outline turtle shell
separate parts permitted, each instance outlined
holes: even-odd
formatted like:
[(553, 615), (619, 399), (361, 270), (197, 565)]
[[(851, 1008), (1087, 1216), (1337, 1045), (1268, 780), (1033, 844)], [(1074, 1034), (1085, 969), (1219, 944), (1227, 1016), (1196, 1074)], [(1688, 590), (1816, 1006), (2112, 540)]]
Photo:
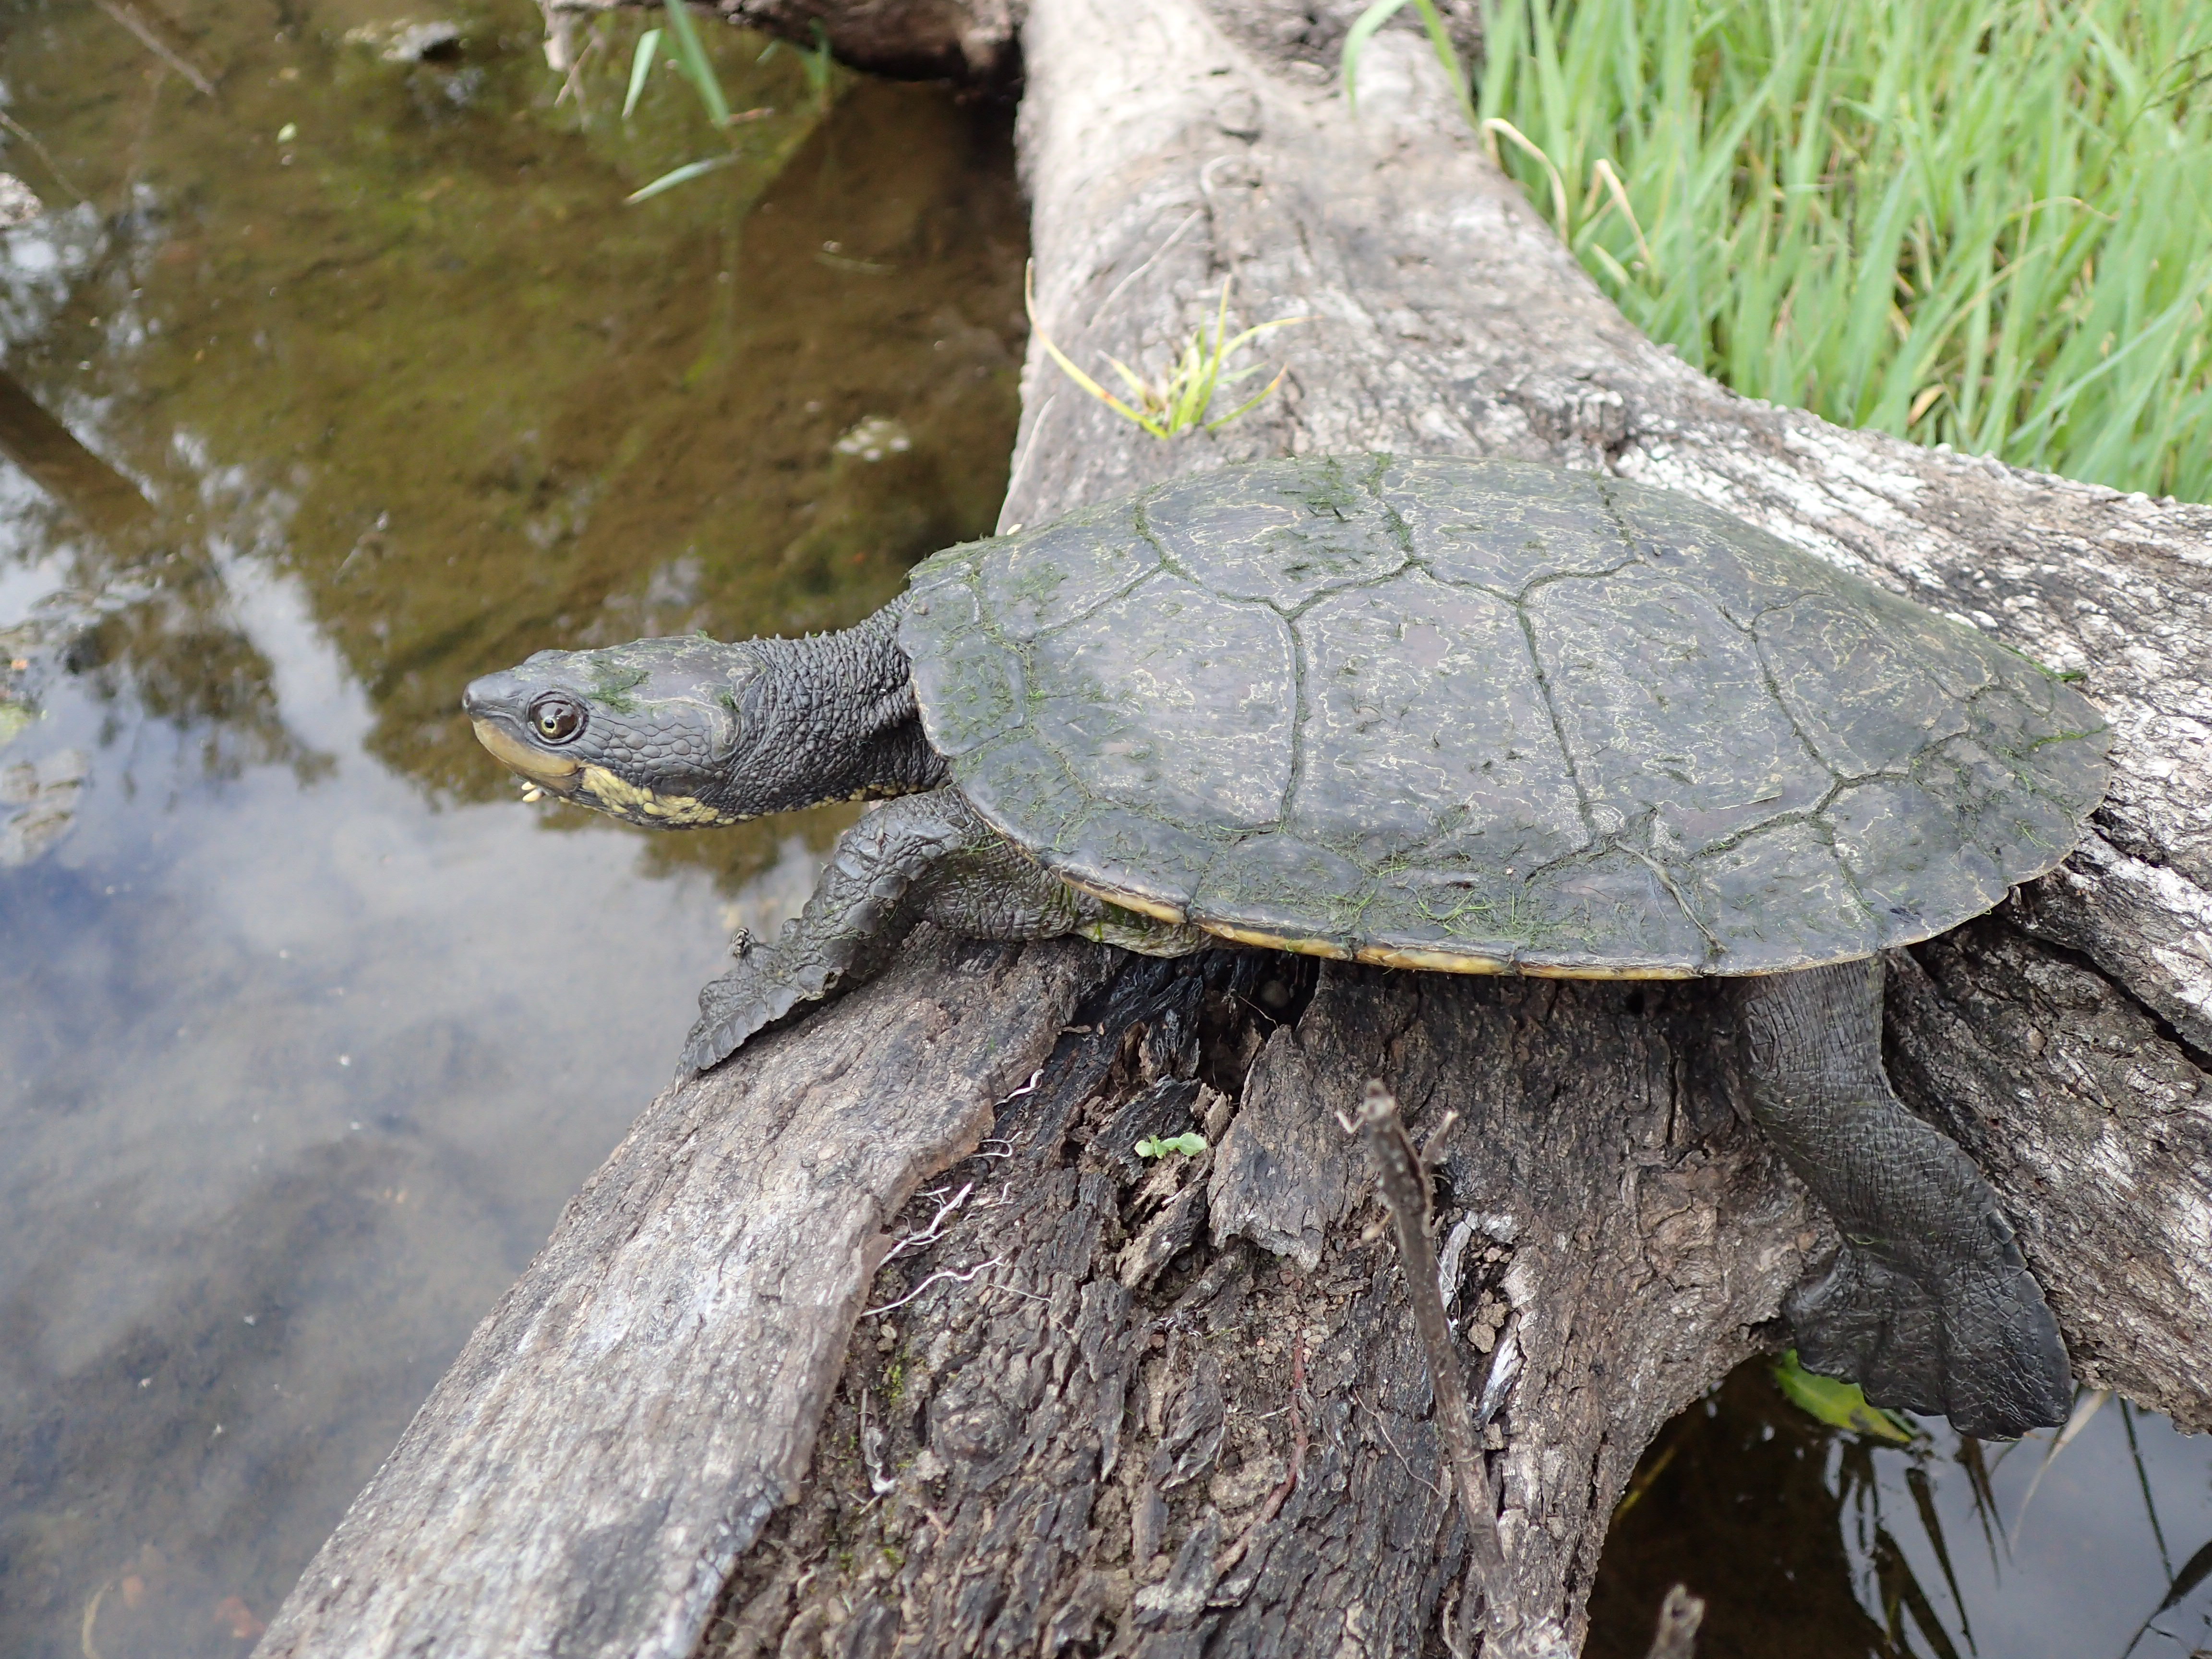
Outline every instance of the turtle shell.
[(1968, 627), (1933, 615), (1694, 500), (1594, 474), (1509, 462), (1370, 456), (1279, 459), (1178, 480), (1027, 532), (947, 550), (916, 568), (902, 630), (927, 734), (978, 813), (1062, 878), (1123, 907), (1247, 942), (1419, 969), (1600, 978), (1762, 974), (1850, 959), (1930, 936), (1984, 911), (2070, 851), (2106, 786), (2108, 728), (2088, 702), (2049, 672)]

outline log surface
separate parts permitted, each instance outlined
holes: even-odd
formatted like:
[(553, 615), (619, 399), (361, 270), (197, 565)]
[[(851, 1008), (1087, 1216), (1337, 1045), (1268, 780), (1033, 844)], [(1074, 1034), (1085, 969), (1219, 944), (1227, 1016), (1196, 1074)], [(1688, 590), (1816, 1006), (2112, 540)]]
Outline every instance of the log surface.
[[(1446, 1292), (1483, 1402), (1523, 1652), (1573, 1652), (1609, 1515), (1651, 1434), (1741, 1358), (1775, 1340), (1780, 1296), (1831, 1235), (1737, 1109), (1727, 1000), (1709, 986), (1445, 980), (1235, 951), (1154, 963), (1085, 947), (962, 947), (935, 939), (909, 951), (890, 977), (657, 1101), (464, 1355), (285, 1607), (262, 1653), (830, 1654), (1420, 1654), (1460, 1640), (1462, 1548), (1418, 1348), (1357, 1154), (1334, 1120), (1378, 1073), (1438, 1147)], [(1902, 1098), (1955, 1136), (1992, 1176), (2061, 1320), (2079, 1374), (2200, 1429), (2212, 1419), (2212, 514), (1934, 453), (1732, 397), (1635, 333), (1459, 124), (1417, 39), (1376, 38), (1355, 118), (1274, 0), (1035, 0), (1025, 27), (1022, 159), (1034, 203), (1040, 317), (1078, 361), (1157, 363), (1181, 346), (1232, 274), (1243, 321), (1310, 313), (1320, 320), (1267, 337), (1294, 366), (1278, 398), (1214, 438), (1145, 439), (1061, 380), (1033, 342), (1006, 528), (1165, 477), (1270, 453), (1372, 448), (1554, 460), (1688, 490), (2083, 678), (2116, 726), (2118, 781), (2087, 847), (1994, 915), (1890, 962), (1887, 1056)], [(1139, 1159), (1137, 1139), (1200, 1127), (1212, 1144), (1198, 1158)]]
[(923, 1179), (975, 1142), (997, 1102), (1034, 1069), (1104, 951), (1063, 942), (1023, 948), (924, 939), (885, 977), (804, 1026), (758, 1042), (720, 1072), (671, 1085), (566, 1209), (549, 1243), (476, 1333), (279, 1612), (256, 1654), (495, 1656), (688, 1654), (731, 1568), (772, 1510), (795, 1499), (858, 1313), (880, 1229)]
[[(1018, 1236), (1020, 1297), (924, 1297), (890, 1346), (858, 1345), (824, 1445), (874, 1449), (818, 1461), (807, 1498), (739, 1573), (711, 1651), (984, 1652), (1090, 1642), (1114, 1653), (1421, 1651), (1452, 1613), (1458, 1560), (1417, 1361), (1354, 1158), (1332, 1118), (1378, 1072), (1425, 1124), (1456, 1109), (1443, 1226), (1487, 1225), (1480, 1270), (1462, 1267), (1454, 1310), (1520, 1353), (1493, 1456), (1528, 1651), (1571, 1651), (1609, 1514), (1651, 1432), (1764, 1341), (1784, 1291), (1831, 1235), (1730, 1107), (1729, 1012), (1711, 988), (1432, 982), (1322, 964), (1304, 1012), (1269, 1035), (1249, 1071), (1212, 1077), (1220, 1137), (1204, 1176), (1080, 1179), (1081, 1153), (1013, 1113), (1013, 1215), (992, 1218), (993, 1253)], [(1232, 0), (1043, 0), (1030, 9), (1022, 131), (1043, 324), (1079, 362), (1159, 362), (1180, 345), (1232, 274), (1241, 322), (1317, 315), (1269, 342), (1293, 367), (1282, 397), (1215, 438), (1152, 443), (1070, 386), (1033, 346), (1005, 529), (1182, 472), (1273, 453), (1370, 449), (1516, 457), (1596, 468), (1692, 492), (2062, 669), (2075, 669), (2117, 727), (2119, 782), (2082, 853), (1989, 920), (1891, 961), (1887, 1054), (1905, 1102), (1955, 1135), (1990, 1172), (2063, 1322), (2079, 1374), (2200, 1427), (2212, 1422), (2212, 1035), (2204, 829), (2212, 820), (2212, 515), (1849, 431), (1732, 396), (1641, 338), (1605, 300), (1458, 122), (1418, 40), (1377, 39), (1355, 119), (1310, 56), (1269, 51)], [(1055, 1108), (1098, 1138), (1130, 1133), (1139, 1077)], [(1273, 1504), (1297, 1447), (1288, 1427), (1302, 1400), (1304, 1478)], [(1146, 1277), (1165, 1241), (1188, 1239), (1165, 1275)]]

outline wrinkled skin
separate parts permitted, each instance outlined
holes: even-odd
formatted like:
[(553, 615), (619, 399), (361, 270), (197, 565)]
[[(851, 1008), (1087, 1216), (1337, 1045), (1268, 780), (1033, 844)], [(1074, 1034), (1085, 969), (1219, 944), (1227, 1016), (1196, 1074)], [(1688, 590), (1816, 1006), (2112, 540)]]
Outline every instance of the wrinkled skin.
[(463, 704), (485, 747), (539, 787), (638, 824), (663, 829), (727, 823), (832, 799), (886, 800), (841, 839), (808, 903), (771, 947), (738, 940), (737, 964), (701, 992), (702, 1018), (687, 1041), (681, 1062), (694, 1072), (719, 1064), (752, 1036), (798, 1007), (871, 978), (918, 921), (975, 937), (1016, 940), (1073, 933), (1155, 955), (1177, 955), (1218, 940), (1196, 928), (1159, 923), (1061, 883), (982, 823), (945, 780), (945, 768), (922, 733), (906, 659), (896, 643), (898, 605), (846, 632), (796, 641), (765, 640), (725, 645), (695, 638), (646, 640), (591, 653), (545, 652), (469, 686)]
[(1955, 1143), (1898, 1103), (1881, 1062), (1883, 968), (1873, 959), (1740, 981), (1744, 1067), (1755, 1120), (1837, 1222), (1844, 1239), (1831, 1264), (1796, 1287), (1785, 1308), (1808, 1368), (1856, 1381), (1876, 1404), (1946, 1414), (1963, 1433), (2003, 1437), (2065, 1421), (2072, 1405), (2069, 1364), (2057, 1328), (1986, 1181)]

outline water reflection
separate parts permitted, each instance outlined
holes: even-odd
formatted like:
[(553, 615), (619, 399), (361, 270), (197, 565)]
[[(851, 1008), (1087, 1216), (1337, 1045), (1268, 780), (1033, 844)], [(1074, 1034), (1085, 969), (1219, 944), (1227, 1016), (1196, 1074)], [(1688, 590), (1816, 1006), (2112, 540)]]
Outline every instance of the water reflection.
[[(14, 1656), (240, 1654), (453, 1352), (661, 1079), (732, 919), (769, 923), (802, 896), (839, 812), (714, 837), (647, 839), (567, 809), (524, 807), (453, 714), (462, 684), (532, 649), (702, 627), (732, 635), (844, 624), (882, 602), (915, 556), (991, 525), (1012, 432), (1023, 225), (1002, 117), (935, 91), (841, 80), (817, 96), (796, 61), (757, 62), (761, 40), (705, 31), (749, 122), (738, 165), (635, 208), (621, 198), (710, 139), (688, 91), (657, 72), (629, 121), (619, 112), (636, 22), (606, 20), (568, 85), (544, 68), (536, 8), (443, 9), (433, 58), (392, 49), (420, 15), (363, 0), (259, 9), (86, 3), (0, 6), (0, 162), (58, 208), (0, 236), (0, 1651)], [(895, 426), (904, 447), (838, 441)]]
[(1784, 1400), (1765, 1360), (1741, 1366), (1711, 1398), (1676, 1419), (1646, 1453), (1615, 1521), (1593, 1592), (1589, 1659), (1626, 1659), (1645, 1652), (1660, 1597), (1678, 1580), (1709, 1600), (1700, 1659), (1763, 1659), (1784, 1652), (1809, 1659), (2039, 1658), (2174, 1659), (2212, 1647), (2212, 1439), (2179, 1436), (2166, 1419), (2086, 1396), (2065, 1438), (2047, 1431), (2007, 1445), (1955, 1435), (1942, 1419), (1920, 1419), (1915, 1443), (1899, 1448), (1820, 1424)]

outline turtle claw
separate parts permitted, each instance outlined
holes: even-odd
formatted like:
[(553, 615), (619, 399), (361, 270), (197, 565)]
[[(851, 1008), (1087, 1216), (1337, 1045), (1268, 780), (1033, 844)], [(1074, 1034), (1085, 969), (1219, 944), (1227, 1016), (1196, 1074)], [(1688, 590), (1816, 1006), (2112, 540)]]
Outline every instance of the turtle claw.
[(1873, 1405), (1946, 1415), (1960, 1432), (1989, 1438), (2014, 1438), (2036, 1427), (2057, 1426), (2068, 1419), (2073, 1401), (2069, 1360), (2055, 1319), (2008, 1237), (1997, 1259), (1957, 1271), (1940, 1288), (1882, 1259), (1875, 1251), (1846, 1241), (1826, 1268), (1805, 1279), (1790, 1295), (1784, 1310), (1797, 1337), (1800, 1362), (1809, 1370), (1856, 1381)]
[(680, 1060), (681, 1068), (694, 1074), (708, 1071), (727, 1059), (750, 1039), (785, 1016), (802, 1002), (818, 997), (821, 992), (775, 970), (776, 953), (756, 950), (739, 958), (738, 964), (702, 988), (699, 994), (701, 1016), (688, 1035)]
[(755, 1036), (785, 1019), (802, 1005), (820, 1001), (851, 981), (851, 951), (830, 948), (788, 928), (776, 946), (765, 946), (744, 934), (745, 948), (728, 970), (703, 987), (699, 994), (700, 1017), (687, 1038), (679, 1064), (689, 1073), (703, 1073), (723, 1062)]

